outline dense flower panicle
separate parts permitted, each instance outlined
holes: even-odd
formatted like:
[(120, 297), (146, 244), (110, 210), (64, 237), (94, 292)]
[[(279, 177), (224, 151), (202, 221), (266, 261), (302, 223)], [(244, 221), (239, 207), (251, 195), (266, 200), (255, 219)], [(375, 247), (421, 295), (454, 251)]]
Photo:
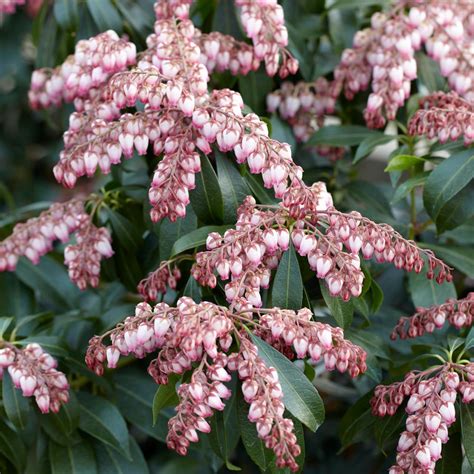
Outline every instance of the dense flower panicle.
[(247, 337), (243, 336), (239, 353), (229, 361), (229, 366), (235, 368), (242, 382), (242, 391), (245, 401), (250, 405), (248, 417), (249, 421), (256, 423), (258, 437), (264, 441), (266, 447), (273, 450), (276, 455), (276, 465), (280, 468), (288, 467), (293, 471), (299, 470), (295, 459), (302, 453), (294, 431), (294, 424), (292, 420), (284, 417), (283, 393), (277, 371), (272, 367), (267, 367), (259, 356), (257, 347), (249, 341)]
[[(344, 334), (341, 328), (318, 322), (312, 321), (312, 312), (306, 308), (297, 311), (273, 309), (261, 313), (259, 320), (260, 324), (255, 333), (267, 342), (277, 348), (284, 346), (292, 348), (297, 358), (302, 359), (308, 358), (313, 364), (322, 360), (327, 370), (332, 370), (336, 369), (342, 372), (348, 371), (351, 376), (355, 377), (366, 371), (366, 352), (358, 346), (348, 340), (344, 339)], [(285, 350), (285, 354), (293, 359), (294, 355)]]
[(282, 6), (277, 3), (277, 0), (236, 0), (235, 4), (241, 8), (240, 16), (245, 31), (248, 37), (252, 39), (254, 46), (254, 55), (260, 60), (264, 60), (267, 74), (272, 77), (278, 72), (283, 78), (291, 74), (295, 74), (298, 68), (298, 63), (296, 59), (292, 57), (286, 48), (288, 44), (288, 32), (284, 23), (284, 14)]
[(89, 285), (92, 287), (97, 287), (99, 283), (100, 269), (100, 263), (103, 258), (110, 258), (114, 253), (111, 244), (111, 237), (108, 229), (104, 227), (98, 228), (91, 222), (89, 215), (85, 214), (80, 218), (81, 222), (78, 229), (75, 234), (76, 244), (68, 245), (64, 252), (64, 259), (67, 266), (70, 279), (83, 291)]
[(473, 324), (474, 312), (474, 292), (470, 292), (465, 298), (457, 300), (453, 298), (448, 299), (443, 305), (435, 305), (428, 308), (418, 308), (414, 315), (407, 317), (401, 317), (391, 335), (392, 340), (398, 337), (402, 339), (419, 337), (427, 333), (431, 333), (436, 329), (443, 327), (446, 321), (458, 329), (465, 327), (469, 327)]
[(55, 203), (49, 208), (38, 216), (15, 226), (11, 235), (0, 243), (0, 271), (11, 271), (15, 270), (19, 257), (24, 255), (34, 264), (38, 264), (41, 256), (52, 250), (54, 242), (58, 240), (64, 243), (69, 241), (74, 232), (77, 243), (67, 246), (64, 253), (65, 263), (69, 268), (69, 275), (72, 281), (81, 289), (85, 289), (88, 284), (94, 287), (98, 285), (101, 259), (111, 257), (113, 253), (110, 234), (106, 228), (98, 228), (92, 224), (90, 215), (84, 210), (84, 202), (78, 198), (62, 203)]
[(291, 240), (297, 252), (308, 259), (311, 269), (315, 271), (318, 278), (324, 279), (331, 294), (347, 300), (361, 294), (364, 276), (360, 264), (360, 252), (366, 260), (374, 257), (379, 262), (389, 262), (408, 271), (420, 272), (428, 260), (428, 278), (436, 278), (439, 283), (452, 278), (449, 268), (429, 251), (419, 249), (414, 242), (405, 239), (388, 225), (375, 223), (354, 212), (348, 214), (337, 211), (332, 205), (332, 199), (322, 182), (300, 191), (297, 185), (291, 186), (281, 205), (259, 207), (252, 196), (247, 197), (239, 209), (236, 227), (225, 232), (223, 236), (212, 232), (206, 241), (207, 251), (198, 253), (191, 273), (200, 284), (215, 287), (217, 283), (216, 274), (223, 280), (232, 280), (225, 287), (227, 300), (237, 308), (244, 308), (248, 305), (258, 308), (262, 303), (259, 289), (268, 287), (271, 271), (276, 268), (283, 252), (287, 250)]
[(137, 289), (146, 301), (156, 301), (159, 294), (163, 294), (166, 293), (167, 288), (176, 289), (177, 283), (181, 277), (181, 273), (179, 269), (176, 265), (172, 265), (170, 261), (166, 261), (161, 264), (157, 270), (149, 273), (147, 277), (140, 281)]
[(23, 396), (27, 397), (34, 396), (37, 404), (42, 413), (47, 413), (51, 411), (56, 413), (60, 410), (61, 404), (69, 402), (69, 385), (65, 375), (56, 369), (57, 365), (57, 361), (49, 354), (44, 351), (39, 344), (33, 343), (26, 345), (24, 349), (20, 349), (8, 343), (3, 342), (4, 347), (0, 351), (0, 378), (4, 369), (8, 369), (9, 374), (15, 387), (22, 390)]
[(447, 78), (451, 89), (472, 102), (474, 91), (474, 74), (472, 66), (474, 61), (472, 15), (474, 11), (474, 4), (469, 1), (458, 7), (456, 2), (410, 2), (412, 6), (407, 13), (403, 7), (408, 3), (404, 0), (400, 0), (388, 14), (377, 12), (372, 16), (370, 27), (360, 31), (354, 36), (353, 48), (344, 50), (340, 63), (334, 71), (334, 80), (330, 82), (320, 78), (310, 83), (300, 83), (295, 86), (285, 84), (280, 91), (269, 94), (268, 105), (270, 110), (279, 110), (283, 117), (288, 119), (293, 126), (296, 134), (301, 140), (306, 140), (321, 122), (323, 115), (333, 113), (335, 100), (342, 92), (349, 101), (359, 92), (371, 87), (372, 92), (369, 96), (364, 116), (369, 127), (379, 128), (385, 125), (387, 119), (394, 120), (398, 109), (403, 106), (410, 95), (411, 81), (417, 78), (417, 67), (415, 52), (425, 46), (427, 53), (440, 64), (441, 74)]
[[(87, 40), (82, 40), (77, 43), (74, 55), (69, 56), (63, 64), (52, 70), (46, 68), (35, 71), (32, 76), (29, 98), (31, 106), (36, 109), (58, 106), (63, 102), (73, 102), (75, 99), (100, 99), (100, 86), (106, 83), (110, 76), (114, 73), (125, 69), (136, 62), (136, 48), (134, 44), (118, 37), (114, 31), (110, 30)], [(75, 102), (81, 109), (82, 100)]]
[(462, 403), (470, 403), (474, 398), (474, 363), (469, 363), (465, 365), (446, 363), (445, 365), (432, 368), (424, 372), (408, 372), (403, 382), (399, 382), (386, 386), (380, 385), (376, 387), (371, 403), (372, 413), (376, 416), (393, 415), (408, 396), (406, 411), (409, 415), (406, 421), (406, 430), (402, 433), (398, 443), (396, 463), (390, 470), (389, 474), (418, 473), (433, 473), (437, 462), (441, 457), (442, 445), (448, 441), (448, 428), (455, 422), (456, 416), (455, 403), (459, 392), (462, 396)]
[(426, 135), (429, 139), (437, 138), (442, 143), (463, 137), (466, 146), (474, 142), (474, 103), (464, 99), (454, 92), (446, 93), (440, 92), (436, 92), (420, 100), (420, 108), (412, 117), (408, 125), (410, 135)]

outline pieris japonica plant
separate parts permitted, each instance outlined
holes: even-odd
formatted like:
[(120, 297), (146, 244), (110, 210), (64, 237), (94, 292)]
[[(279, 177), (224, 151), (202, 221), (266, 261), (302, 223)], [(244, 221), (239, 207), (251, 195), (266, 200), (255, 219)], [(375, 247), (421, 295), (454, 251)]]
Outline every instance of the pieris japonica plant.
[[(0, 470), (7, 472), (159, 472), (162, 464), (177, 469), (289, 471), (361, 463), (361, 470), (424, 474), (474, 468), (474, 292), (473, 209), (474, 141), (474, 2), (422, 1), (369, 2), (363, 7), (344, 1), (221, 0), (217, 3), (169, 0), (104, 2), (43, 2), (34, 25), (37, 61), (26, 96), (36, 122), (47, 121), (61, 136), (50, 175), (55, 179), (56, 201), (14, 208), (18, 190), (4, 186), (7, 205), (0, 244), (0, 288), (6, 301), (0, 321), (0, 361), (3, 406), (0, 427)], [(21, 2), (0, 3), (1, 13), (12, 14)], [(65, 38), (61, 53), (53, 50)], [(356, 442), (361, 450), (345, 449)]]

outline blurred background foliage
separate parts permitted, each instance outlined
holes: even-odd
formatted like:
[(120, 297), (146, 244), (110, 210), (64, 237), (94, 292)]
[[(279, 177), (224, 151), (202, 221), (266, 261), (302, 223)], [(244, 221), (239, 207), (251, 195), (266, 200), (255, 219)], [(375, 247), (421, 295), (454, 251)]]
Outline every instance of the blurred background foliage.
[[(76, 393), (59, 415), (40, 416), (29, 402), (16, 394), (16, 409), (12, 409), (13, 389), (4, 382), (0, 419), (0, 472), (54, 473), (119, 473), (227, 472), (234, 465), (246, 472), (258, 472), (238, 437), (230, 441), (231, 445), (224, 457), (216, 436), (207, 436), (183, 459), (165, 448), (166, 422), (173, 409), (164, 409), (153, 427), (152, 410), (156, 386), (146, 372), (146, 363), (137, 361), (97, 379), (83, 363), (88, 338), (114, 325), (132, 312), (138, 299), (134, 292), (137, 281), (169, 255), (175, 242), (207, 221), (189, 209), (187, 217), (178, 224), (150, 224), (145, 200), (150, 164), (146, 158), (137, 157), (117, 167), (110, 177), (98, 178), (111, 197), (99, 220), (112, 226), (116, 255), (104, 264), (101, 289), (79, 292), (69, 280), (62, 264), (61, 247), (51, 256), (43, 257), (37, 268), (23, 260), (14, 274), (0, 274), (0, 316), (12, 317), (18, 336), (36, 340), (60, 360)], [(446, 339), (446, 331), (414, 341), (390, 341), (388, 335), (400, 315), (412, 313), (414, 307), (440, 303), (452, 296), (463, 297), (474, 284), (474, 239), (472, 182), (462, 193), (464, 211), (452, 229), (438, 236), (434, 227), (428, 226), (417, 238), (432, 247), (456, 269), (455, 282), (439, 286), (414, 273), (408, 276), (390, 266), (366, 264), (372, 276), (367, 278), (363, 297), (351, 304), (348, 336), (370, 351), (368, 374), (350, 383), (342, 376), (320, 376), (315, 380), (326, 404), (326, 421), (315, 434), (306, 433), (306, 462), (304, 472), (339, 473), (349, 469), (354, 473), (383, 473), (392, 462), (397, 433), (401, 430), (401, 417), (374, 421), (367, 411), (367, 398), (355, 402), (390, 372), (391, 377), (401, 377), (413, 356), (425, 352), (433, 342)], [(8, 235), (14, 223), (36, 214), (50, 202), (70, 195), (55, 182), (51, 169), (57, 160), (71, 107), (38, 113), (29, 110), (27, 96), (31, 72), (36, 67), (56, 65), (65, 59), (79, 39), (110, 29), (129, 36), (141, 50), (153, 26), (153, 0), (46, 0), (34, 18), (21, 9), (0, 21), (0, 238)], [(342, 128), (336, 133), (335, 144), (348, 146), (345, 158), (333, 164), (317, 154), (313, 148), (297, 144), (289, 126), (276, 116), (267, 116), (264, 97), (279, 85), (279, 79), (268, 78), (261, 70), (244, 77), (214, 73), (211, 87), (230, 87), (240, 91), (248, 108), (267, 118), (273, 137), (291, 144), (296, 161), (305, 168), (305, 182), (326, 181), (340, 209), (357, 210), (379, 222), (387, 222), (406, 235), (409, 221), (408, 192), (394, 202), (394, 189), (401, 172), (383, 173), (391, 152), (381, 152), (354, 166), (353, 156), (370, 154), (359, 149), (372, 132), (364, 128), (362, 113), (368, 95), (360, 94), (350, 103), (341, 98), (338, 108), (344, 124), (358, 125), (359, 139), (348, 139)], [(377, 0), (283, 0), (292, 53), (300, 60), (300, 72), (290, 80), (312, 80), (321, 75), (331, 75), (343, 49), (350, 46), (355, 32), (368, 24), (372, 13), (386, 7), (390, 2)], [(193, 22), (205, 31), (217, 30), (244, 39), (232, 0), (197, 0), (193, 7)], [(301, 267), (306, 286), (305, 303), (314, 306), (317, 315), (328, 319), (330, 312), (347, 310), (325, 309), (319, 285), (301, 260)], [(426, 55), (419, 60), (420, 78), (414, 89), (421, 93), (444, 88), (444, 81)], [(265, 192), (257, 180), (240, 169), (240, 194)], [(238, 435), (240, 410), (235, 405), (225, 413), (225, 430)], [(208, 290), (195, 288), (192, 280), (181, 282), (177, 291), (208, 298)], [(223, 155), (217, 165), (217, 192), (225, 194), (226, 183), (218, 166), (235, 166)], [(399, 115), (402, 122), (416, 105), (417, 95)], [(416, 204), (422, 220), (428, 219), (419, 195)], [(81, 180), (79, 190), (90, 192), (92, 181)], [(225, 217), (219, 224), (232, 224), (232, 218)], [(90, 411), (100, 415), (99, 422), (90, 416)], [(177, 294), (171, 292), (165, 298), (172, 301)], [(74, 469), (67, 460), (78, 462)]]

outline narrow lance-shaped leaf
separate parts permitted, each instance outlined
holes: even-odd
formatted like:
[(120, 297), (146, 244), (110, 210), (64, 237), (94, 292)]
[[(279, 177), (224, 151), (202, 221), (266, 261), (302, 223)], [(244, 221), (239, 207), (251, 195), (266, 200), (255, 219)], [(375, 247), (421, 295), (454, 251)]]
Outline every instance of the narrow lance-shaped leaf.
[(306, 377), (302, 371), (278, 351), (262, 340), (252, 334), (249, 335), (258, 349), (258, 354), (268, 367), (273, 367), (277, 370), (284, 397), (283, 401), (289, 412), (309, 428), (315, 432), (322, 423), (325, 415), (324, 405), (316, 389)]

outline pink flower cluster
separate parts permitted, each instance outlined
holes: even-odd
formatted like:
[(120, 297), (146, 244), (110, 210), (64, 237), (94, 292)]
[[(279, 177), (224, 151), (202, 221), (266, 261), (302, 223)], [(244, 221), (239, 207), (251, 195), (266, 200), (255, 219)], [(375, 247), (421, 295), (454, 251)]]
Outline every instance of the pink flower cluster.
[(446, 93), (440, 92), (436, 92), (420, 100), (420, 108), (412, 117), (408, 125), (410, 135), (426, 135), (429, 139), (437, 138), (443, 143), (463, 137), (466, 146), (474, 142), (474, 103), (464, 99), (454, 92)]
[[(105, 361), (110, 369), (116, 367), (120, 356), (132, 355), (140, 359), (153, 352), (158, 352), (157, 357), (150, 362), (148, 372), (158, 384), (168, 384), (170, 374), (182, 374), (189, 370), (193, 371), (190, 381), (179, 385), (178, 392), (180, 402), (176, 408), (177, 414), (169, 422), (168, 446), (185, 455), (190, 443), (199, 441), (197, 431), (209, 433), (210, 427), (206, 420), (216, 410), (224, 410), (224, 402), (232, 394), (225, 384), (231, 380), (230, 371), (237, 371), (242, 383), (242, 390), (246, 401), (250, 403), (249, 420), (257, 424), (257, 432), (268, 447), (276, 452), (278, 465), (296, 469), (295, 457), (300, 453), (293, 430), (293, 423), (283, 417), (284, 407), (282, 400), (283, 396), (275, 369), (265, 366), (242, 326), (247, 323), (254, 324), (259, 328), (256, 332), (269, 341), (279, 350), (285, 350), (283, 346), (293, 347), (298, 357), (304, 358), (308, 355), (315, 361), (323, 356), (327, 367), (331, 370), (336, 367), (341, 371), (347, 370), (354, 376), (366, 370), (364, 351), (343, 338), (342, 330), (311, 321), (311, 312), (307, 310), (294, 311), (275, 309), (254, 311), (250, 308), (238, 311), (207, 302), (195, 303), (191, 298), (181, 297), (174, 308), (160, 302), (153, 308), (146, 303), (137, 304), (135, 316), (127, 318), (113, 329), (101, 336), (95, 336), (90, 341), (86, 356), (86, 362), (89, 368), (99, 375), (103, 374)], [(240, 351), (227, 354), (232, 345), (234, 334), (240, 342)], [(103, 341), (107, 336), (111, 339), (107, 347)]]
[(418, 308), (415, 314), (409, 317), (401, 317), (398, 323), (391, 334), (391, 338), (395, 340), (398, 336), (402, 339), (419, 337), (427, 333), (431, 333), (436, 329), (443, 327), (446, 321), (458, 329), (472, 326), (474, 315), (474, 292), (470, 292), (465, 298), (458, 300), (451, 298), (441, 305), (435, 305), (428, 308)]
[(422, 372), (408, 372), (403, 382), (399, 382), (386, 386), (380, 385), (376, 387), (371, 403), (373, 414), (377, 416), (393, 415), (408, 396), (409, 398), (405, 409), (409, 416), (406, 420), (406, 430), (401, 435), (398, 442), (396, 464), (390, 468), (389, 474), (418, 473), (433, 473), (437, 462), (441, 457), (442, 444), (448, 441), (448, 429), (454, 422), (456, 418), (455, 404), (457, 397), (457, 392), (462, 393), (462, 403), (470, 403), (474, 398), (474, 363), (468, 363), (464, 365), (447, 363), (442, 366), (437, 366)]
[(57, 361), (49, 354), (43, 351), (40, 345), (33, 343), (28, 344), (24, 349), (20, 349), (9, 343), (3, 342), (3, 347), (0, 351), (0, 378), (4, 369), (8, 369), (9, 374), (15, 387), (22, 390), (23, 396), (27, 397), (34, 396), (37, 404), (42, 413), (47, 413), (50, 411), (57, 413), (63, 403), (67, 403), (69, 399), (69, 385), (65, 375), (56, 369), (57, 365)]
[(67, 58), (63, 64), (52, 70), (46, 68), (35, 71), (32, 76), (29, 98), (31, 106), (35, 109), (45, 108), (60, 105), (62, 101), (67, 102), (75, 101), (76, 110), (82, 110), (84, 99), (100, 100), (100, 86), (104, 85), (112, 74), (125, 69), (136, 62), (136, 49), (134, 44), (118, 37), (114, 31), (110, 30), (87, 40), (82, 40), (77, 43), (74, 54)]
[[(332, 207), (332, 198), (321, 182), (316, 187), (308, 188), (306, 196), (312, 196), (308, 203), (309, 209), (303, 207), (306, 202), (292, 201), (293, 187), (285, 197), (282, 205), (263, 206), (261, 210), (250, 195), (239, 208), (236, 228), (227, 230), (223, 236), (211, 232), (206, 243), (208, 251), (198, 253), (191, 273), (200, 284), (215, 287), (217, 283), (216, 272), (222, 280), (232, 279), (225, 287), (227, 300), (236, 308), (261, 307), (260, 288), (268, 288), (271, 270), (277, 267), (282, 254), (288, 249), (290, 238), (297, 252), (308, 259), (311, 269), (315, 271), (318, 278), (324, 279), (331, 294), (347, 300), (352, 296), (360, 296), (364, 277), (360, 265), (359, 252), (367, 259), (375, 257), (378, 262), (389, 262), (408, 271), (421, 272), (427, 258), (429, 265), (428, 278), (435, 278), (435, 269), (439, 269), (436, 278), (439, 283), (452, 278), (449, 268), (430, 251), (418, 249), (415, 243), (404, 238), (388, 225), (375, 223), (355, 212), (344, 214)], [(295, 218), (295, 213), (299, 218), (294, 224), (291, 218)]]
[(18, 6), (25, 5), (26, 1), (27, 0), (1, 0), (0, 3), (0, 14), (10, 14), (14, 13), (17, 7)]
[[(352, 378), (366, 371), (366, 353), (360, 347), (345, 339), (341, 328), (318, 322), (312, 321), (312, 312), (305, 307), (297, 312), (289, 310), (262, 310), (259, 320), (260, 326), (256, 329), (256, 334), (290, 358), (293, 358), (293, 353), (284, 349), (291, 347), (299, 360), (309, 358), (311, 363), (317, 363), (322, 359), (327, 370), (331, 371), (336, 368), (341, 372), (348, 371)], [(260, 310), (255, 310), (258, 314)]]
[(11, 271), (15, 270), (19, 257), (24, 255), (34, 264), (38, 264), (41, 256), (51, 251), (56, 240), (66, 243), (70, 240), (71, 234), (75, 233), (77, 244), (72, 244), (66, 247), (64, 254), (66, 264), (69, 268), (70, 279), (81, 289), (85, 289), (86, 285), (97, 286), (99, 281), (98, 276), (100, 272), (100, 262), (102, 258), (108, 258), (113, 255), (110, 235), (107, 229), (94, 226), (89, 215), (85, 212), (83, 200), (75, 199), (62, 203), (56, 203), (39, 215), (15, 226), (11, 235), (4, 240), (0, 242), (0, 271)]
[(372, 92), (369, 96), (364, 116), (369, 127), (379, 128), (385, 125), (387, 119), (394, 120), (398, 109), (403, 106), (410, 95), (411, 81), (417, 78), (417, 65), (414, 53), (425, 45), (427, 53), (440, 64), (441, 74), (447, 78), (451, 88), (471, 102), (474, 92), (474, 74), (472, 66), (474, 58), (472, 47), (474, 28), (472, 21), (474, 6), (470, 1), (458, 9), (456, 4), (416, 1), (411, 3), (411, 8), (405, 13), (406, 0), (400, 0), (390, 13), (375, 13), (371, 19), (371, 26), (357, 33), (354, 38), (353, 48), (344, 50), (340, 63), (334, 71), (334, 80), (328, 83), (325, 79), (320, 78), (310, 84), (284, 85), (281, 90), (271, 94), (267, 100), (270, 111), (278, 109), (283, 117), (287, 117), (294, 128), (296, 136), (305, 141), (319, 127), (324, 114), (333, 112), (335, 99), (343, 92), (346, 98), (350, 100), (359, 92), (365, 90), (371, 85)]
[[(257, 59), (265, 62), (266, 71), (269, 76), (274, 76), (278, 71), (282, 79), (290, 74), (295, 74), (298, 68), (298, 62), (290, 54), (286, 48), (288, 44), (288, 32), (284, 22), (284, 17), (283, 8), (277, 2), (277, 0), (236, 0), (235, 4), (241, 8), (240, 16), (245, 31), (248, 37), (252, 39), (254, 46), (254, 54)], [(280, 55), (282, 62), (281, 67), (280, 65)]]
[(245, 401), (250, 404), (248, 420), (256, 424), (258, 437), (264, 441), (266, 447), (273, 450), (276, 455), (276, 465), (281, 469), (287, 467), (295, 473), (299, 468), (295, 458), (301, 454), (301, 450), (294, 432), (294, 424), (292, 420), (284, 417), (285, 407), (283, 401), (283, 393), (277, 371), (272, 367), (267, 367), (259, 356), (257, 347), (249, 341), (246, 337), (242, 337), (240, 351), (229, 357), (228, 366), (233, 370), (237, 370), (239, 377), (242, 382), (242, 391)]
[(159, 294), (163, 294), (166, 293), (167, 288), (176, 289), (177, 283), (181, 277), (181, 273), (176, 264), (171, 268), (171, 261), (166, 261), (161, 263), (158, 269), (149, 273), (147, 277), (141, 280), (137, 288), (138, 292), (145, 300), (152, 301), (156, 301)]

